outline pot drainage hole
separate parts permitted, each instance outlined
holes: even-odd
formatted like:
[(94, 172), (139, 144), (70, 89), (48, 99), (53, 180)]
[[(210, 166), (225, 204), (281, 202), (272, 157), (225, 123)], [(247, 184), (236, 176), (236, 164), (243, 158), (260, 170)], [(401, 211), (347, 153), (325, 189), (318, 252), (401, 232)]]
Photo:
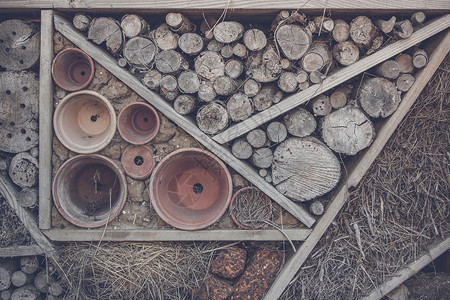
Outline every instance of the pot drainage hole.
[(142, 165), (144, 162), (144, 161), (143, 157), (139, 156), (136, 156), (134, 159), (134, 163), (138, 166)]
[(98, 115), (92, 115), (90, 119), (92, 122), (96, 122), (98, 117)]
[(203, 188), (202, 184), (198, 183), (197, 183), (193, 185), (193, 192), (197, 194), (198, 194), (202, 193), (203, 189)]

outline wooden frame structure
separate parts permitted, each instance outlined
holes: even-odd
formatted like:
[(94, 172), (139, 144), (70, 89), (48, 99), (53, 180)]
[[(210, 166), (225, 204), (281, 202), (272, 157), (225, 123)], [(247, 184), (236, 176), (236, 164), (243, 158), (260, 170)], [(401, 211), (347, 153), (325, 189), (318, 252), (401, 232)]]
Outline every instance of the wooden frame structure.
[[(450, 50), (450, 15), (445, 15), (417, 32), (409, 39), (397, 42), (391, 46), (390, 51), (383, 49), (357, 63), (338, 72), (342, 76), (347, 76), (341, 82), (331, 76), (320, 86), (314, 86), (284, 100), (287, 104), (279, 115), (321, 93), (368, 69), (402, 51), (442, 31), (447, 32), (439, 36), (427, 67), (420, 72), (413, 87), (406, 95), (397, 111), (379, 127), (377, 137), (372, 146), (361, 155), (353, 160), (348, 172), (347, 177), (335, 191), (328, 209), (312, 230), (304, 229), (288, 232), (288, 236), (294, 240), (305, 240), (299, 249), (287, 262), (266, 295), (264, 299), (275, 299), (280, 296), (300, 268), (348, 198), (350, 187), (356, 187), (440, 64)], [(352, 8), (352, 13), (363, 12), (370, 14), (401, 13), (418, 10), (433, 14), (441, 14), (450, 12), (450, 4), (447, 0), (429, 1), (402, 0), (390, 3), (388, 8), (381, 2), (364, 0), (348, 1), (307, 1), (303, 4), (292, 0), (277, 2), (265, 0), (236, 1), (222, 0), (212, 2), (204, 0), (182, 1), (153, 1), (150, 6), (149, 1), (138, 0), (127, 2), (116, 0), (109, 1), (31, 0), (6, 0), (0, 2), (0, 8), (11, 10), (26, 10), (55, 9), (68, 12), (72, 9), (97, 12), (102, 11), (154, 13), (171, 10), (184, 10), (189, 13), (198, 14), (199, 10), (220, 11), (226, 8), (237, 14), (261, 13), (286, 9), (298, 9), (299, 4), (304, 12), (321, 12), (325, 10), (346, 14)], [(147, 241), (153, 239), (144, 237), (151, 231), (132, 231), (94, 230), (60, 230), (50, 229), (51, 197), (50, 191), (42, 191), (45, 186), (49, 189), (51, 182), (51, 142), (52, 132), (51, 125), (53, 87), (51, 81), (51, 63), (53, 50), (47, 47), (52, 44), (53, 28), (53, 10), (42, 10), (41, 41), (47, 50), (41, 51), (40, 124), (46, 128), (40, 130), (40, 180), (40, 205), (39, 225), (50, 239), (65, 241), (92, 241), (100, 239), (114, 241)], [(256, 175), (250, 172), (246, 175), (247, 167), (233, 161), (234, 157), (229, 157), (229, 151), (218, 144), (231, 140), (231, 136), (217, 135), (212, 139), (191, 127), (193, 122), (183, 118), (179, 125), (238, 172), (246, 177)], [(292, 205), (289, 199), (283, 199), (275, 189), (253, 180), (249, 180), (273, 198), (281, 202), (283, 207), (310, 226), (315, 222), (306, 211)], [(223, 240), (280, 240), (285, 238), (281, 232), (273, 230), (239, 232), (232, 230), (236, 238)], [(159, 107), (153, 102), (158, 97), (132, 78), (120, 77), (115, 72), (110, 70), (117, 77), (174, 121), (164, 104)], [(407, 267), (418, 270), (432, 259), (450, 247), (450, 242), (448, 237), (430, 250), (430, 255), (425, 255)], [(108, 69), (115, 68), (116, 62), (102, 52), (92, 55), (90, 48), (84, 48), (83, 40), (71, 41), (87, 52)], [(197, 231), (197, 237), (183, 230), (184, 240), (217, 240), (218, 230)], [(395, 287), (396, 282), (390, 281), (372, 293), (368, 299), (375, 299), (381, 297)], [(65, 36), (70, 30), (59, 16), (55, 17), (55, 25), (58, 32), (67, 30)], [(176, 240), (177, 231), (162, 230), (154, 236), (165, 234), (167, 240)], [(407, 279), (412, 273), (405, 270), (400, 275)], [(264, 122), (270, 120), (265, 116)]]

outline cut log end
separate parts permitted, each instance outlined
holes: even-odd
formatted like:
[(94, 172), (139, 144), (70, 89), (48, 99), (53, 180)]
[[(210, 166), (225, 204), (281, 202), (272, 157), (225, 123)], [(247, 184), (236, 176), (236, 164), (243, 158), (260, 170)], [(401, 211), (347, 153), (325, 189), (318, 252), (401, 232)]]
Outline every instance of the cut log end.
[(283, 123), (276, 121), (275, 122), (271, 122), (267, 127), (267, 136), (269, 140), (275, 143), (277, 143), (281, 142), (285, 140), (287, 136), (287, 131), (286, 127)]
[(265, 131), (261, 129), (253, 129), (255, 130), (251, 130), (247, 135), (246, 138), (249, 144), (255, 148), (259, 148), (263, 147), (266, 143), (267, 139)]
[(252, 103), (247, 95), (242, 93), (236, 93), (228, 100), (227, 105), (227, 110), (228, 114), (232, 120), (236, 122), (245, 120), (250, 117), (253, 113), (254, 108)]
[(299, 108), (289, 113), (284, 117), (284, 122), (286, 126), (288, 132), (292, 135), (298, 137), (305, 137), (311, 135), (315, 131), (317, 124), (315, 119), (313, 115), (303, 108)]
[(269, 148), (258, 148), (260, 149), (256, 149), (251, 157), (251, 163), (255, 166), (259, 168), (269, 168), (272, 166), (273, 154), (272, 150)]
[(370, 116), (374, 118), (390, 116), (397, 108), (401, 100), (396, 86), (390, 81), (383, 78), (376, 77), (365, 80), (362, 84), (357, 95), (357, 99), (362, 109)]
[(196, 102), (194, 98), (190, 95), (185, 94), (181, 94), (175, 99), (174, 104), (174, 110), (181, 115), (187, 115), (193, 112), (194, 112), (196, 106)]
[(396, 83), (396, 85), (399, 90), (403, 92), (407, 92), (411, 87), (414, 84), (415, 80), (414, 76), (413, 76), (410, 74), (402, 74), (401, 76), (397, 78)]
[(253, 152), (253, 148), (252, 147), (247, 141), (243, 140), (238, 140), (234, 142), (232, 148), (232, 154), (236, 157), (240, 159), (248, 159), (252, 156)]
[(204, 132), (208, 134), (216, 134), (224, 130), (228, 126), (228, 122), (229, 118), (226, 109), (220, 104), (216, 102), (212, 102), (205, 105), (198, 110), (196, 118), (197, 124), (200, 129)]

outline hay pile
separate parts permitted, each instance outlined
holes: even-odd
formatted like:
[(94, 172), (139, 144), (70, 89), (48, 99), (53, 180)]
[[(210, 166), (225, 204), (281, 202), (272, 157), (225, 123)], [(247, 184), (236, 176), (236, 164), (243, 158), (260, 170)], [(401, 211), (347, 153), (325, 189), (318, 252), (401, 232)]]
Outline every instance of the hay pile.
[(450, 227), (448, 222), (450, 215), (449, 189), (450, 157), (448, 146), (450, 131), (450, 106), (450, 57), (448, 56), (430, 82), (408, 115), (384, 149), (358, 188), (352, 193), (348, 202), (314, 250), (282, 299), (359, 299), (373, 288), (382, 283), (406, 264), (416, 259), (426, 247), (436, 239), (450, 234)]
[(208, 275), (210, 262), (215, 250), (219, 247), (219, 243), (103, 243), (99, 245), (86, 243), (71, 243), (61, 245), (59, 253), (61, 258), (59, 263), (64, 271), (64, 275), (69, 283), (72, 295), (78, 295), (77, 299), (185, 299), (189, 297), (191, 290), (197, 289)]

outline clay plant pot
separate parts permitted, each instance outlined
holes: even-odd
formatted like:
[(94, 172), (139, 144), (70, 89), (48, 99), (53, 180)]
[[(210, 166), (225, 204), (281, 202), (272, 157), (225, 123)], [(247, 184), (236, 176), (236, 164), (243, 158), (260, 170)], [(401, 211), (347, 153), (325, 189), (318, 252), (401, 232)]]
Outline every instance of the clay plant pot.
[(150, 178), (149, 187), (151, 201), (156, 212), (163, 220), (174, 227), (185, 230), (195, 230), (205, 228), (218, 220), (226, 210), (230, 202), (232, 194), (232, 178), (224, 163), (211, 153), (197, 148), (185, 148), (173, 152), (168, 155), (157, 165)]
[(142, 145), (151, 141), (158, 133), (160, 125), (160, 120), (158, 114), (154, 108), (148, 104), (143, 102), (135, 102), (126, 106), (120, 111), (117, 124), (118, 130), (123, 139), (131, 144)]
[(120, 214), (126, 201), (127, 193), (127, 183), (124, 174), (116, 164), (111, 160), (103, 156), (96, 154), (78, 155), (66, 161), (58, 170), (53, 181), (52, 189), (54, 202), (58, 210), (64, 218), (73, 224), (81, 227), (90, 228), (103, 226), (108, 222), (112, 220)]
[(85, 90), (72, 93), (63, 98), (56, 108), (54, 115), (54, 130), (57, 137), (64, 146), (72, 151), (83, 154), (96, 152), (104, 148), (110, 142), (114, 135), (116, 127), (116, 116), (112, 105), (104, 96), (92, 91)]
[(121, 161), (122, 167), (127, 175), (132, 178), (139, 180), (143, 180), (149, 177), (151, 173), (155, 166), (155, 162), (153, 153), (153, 149), (147, 146), (143, 145), (132, 145), (127, 147), (124, 151), (121, 156)]
[(77, 48), (67, 48), (57, 54), (53, 61), (52, 68), (52, 75), (55, 82), (58, 86), (68, 91), (77, 91), (86, 88), (92, 80), (94, 75), (94, 63), (91, 57), (81, 50)]
[[(253, 187), (244, 187), (236, 192), (233, 196), (230, 205), (230, 215), (232, 219), (240, 228), (248, 230), (254, 230), (262, 228), (266, 224), (264, 221), (269, 221), (272, 213), (271, 199), (257, 188)], [(235, 214), (239, 210), (241, 211), (241, 215)], [(244, 197), (249, 200), (243, 201)], [(241, 220), (242, 217), (245, 217), (245, 220)]]

